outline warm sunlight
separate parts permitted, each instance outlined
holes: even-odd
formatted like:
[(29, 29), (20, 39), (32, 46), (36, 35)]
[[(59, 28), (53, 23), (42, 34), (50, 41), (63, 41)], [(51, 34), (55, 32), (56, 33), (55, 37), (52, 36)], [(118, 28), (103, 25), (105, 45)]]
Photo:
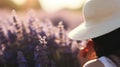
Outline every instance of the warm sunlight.
[(81, 8), (84, 3), (85, 0), (39, 0), (40, 3), (42, 7), (45, 11), (55, 11), (66, 8), (71, 9), (76, 9)]
[(21, 5), (25, 4), (26, 0), (10, 0), (13, 2), (17, 5), (21, 6)]

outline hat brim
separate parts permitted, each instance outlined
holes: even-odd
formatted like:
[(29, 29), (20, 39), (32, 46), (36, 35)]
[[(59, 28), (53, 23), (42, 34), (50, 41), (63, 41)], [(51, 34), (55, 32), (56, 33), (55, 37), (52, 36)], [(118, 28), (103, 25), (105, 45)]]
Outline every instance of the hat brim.
[(104, 20), (98, 21), (84, 22), (74, 29), (68, 34), (68, 37), (74, 40), (83, 40), (93, 38), (98, 37), (102, 35), (106, 34), (120, 27), (120, 15), (115, 15), (117, 16), (112, 16), (108, 18), (107, 18), (103, 21)]

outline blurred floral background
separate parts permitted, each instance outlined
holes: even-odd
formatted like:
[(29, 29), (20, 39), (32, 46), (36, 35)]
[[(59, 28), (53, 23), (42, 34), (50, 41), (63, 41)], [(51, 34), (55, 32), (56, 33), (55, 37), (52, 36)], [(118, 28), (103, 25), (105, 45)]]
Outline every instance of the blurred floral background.
[[(25, 19), (25, 16), (27, 15), (24, 15), (31, 11), (32, 9), (34, 12), (35, 13), (32, 13), (38, 17), (38, 18), (43, 19), (48, 18), (52, 20), (53, 22), (56, 21), (55, 19), (63, 20), (66, 24), (68, 24), (69, 27), (72, 28), (76, 26), (81, 22), (83, 21), (83, 17), (81, 12), (82, 10), (82, 8), (86, 0), (0, 0), (0, 13), (1, 13), (0, 15), (7, 14), (8, 12), (9, 16), (10, 14), (13, 9), (16, 10), (16, 11), (20, 17), (23, 17), (23, 14)], [(4, 13), (5, 11), (6, 13)]]
[(0, 0), (0, 67), (79, 67), (82, 65), (78, 57), (79, 57), (79, 50), (86, 46), (81, 45), (82, 43), (82, 41), (74, 41), (68, 38), (67, 35), (70, 30), (77, 26), (82, 22), (84, 21), (82, 11), (82, 9), (86, 0)]

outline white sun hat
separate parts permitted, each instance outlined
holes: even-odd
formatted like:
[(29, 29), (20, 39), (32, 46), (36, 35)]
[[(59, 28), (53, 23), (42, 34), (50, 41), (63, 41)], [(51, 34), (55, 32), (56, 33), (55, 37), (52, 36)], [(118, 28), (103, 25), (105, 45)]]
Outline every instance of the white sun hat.
[(85, 4), (83, 11), (85, 20), (84, 22), (74, 29), (68, 34), (68, 37), (75, 40), (83, 40), (91, 38), (94, 38), (108, 33), (120, 27), (120, 0), (88, 0)]

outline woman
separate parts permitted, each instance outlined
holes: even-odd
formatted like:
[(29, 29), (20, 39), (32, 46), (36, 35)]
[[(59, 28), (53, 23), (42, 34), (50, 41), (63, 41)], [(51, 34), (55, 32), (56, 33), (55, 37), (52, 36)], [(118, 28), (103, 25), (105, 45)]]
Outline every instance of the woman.
[(68, 35), (71, 39), (78, 40), (92, 39), (94, 46), (95, 51), (96, 53), (97, 59), (91, 60), (84, 64), (83, 67), (120, 67), (120, 45), (119, 47), (120, 43), (119, 41), (120, 35), (119, 36), (120, 32), (120, 18), (119, 20), (120, 16), (120, 0), (87, 0), (87, 1), (84, 7), (84, 12), (85, 22), (84, 22), (79, 26), (69, 33), (69, 35)]

